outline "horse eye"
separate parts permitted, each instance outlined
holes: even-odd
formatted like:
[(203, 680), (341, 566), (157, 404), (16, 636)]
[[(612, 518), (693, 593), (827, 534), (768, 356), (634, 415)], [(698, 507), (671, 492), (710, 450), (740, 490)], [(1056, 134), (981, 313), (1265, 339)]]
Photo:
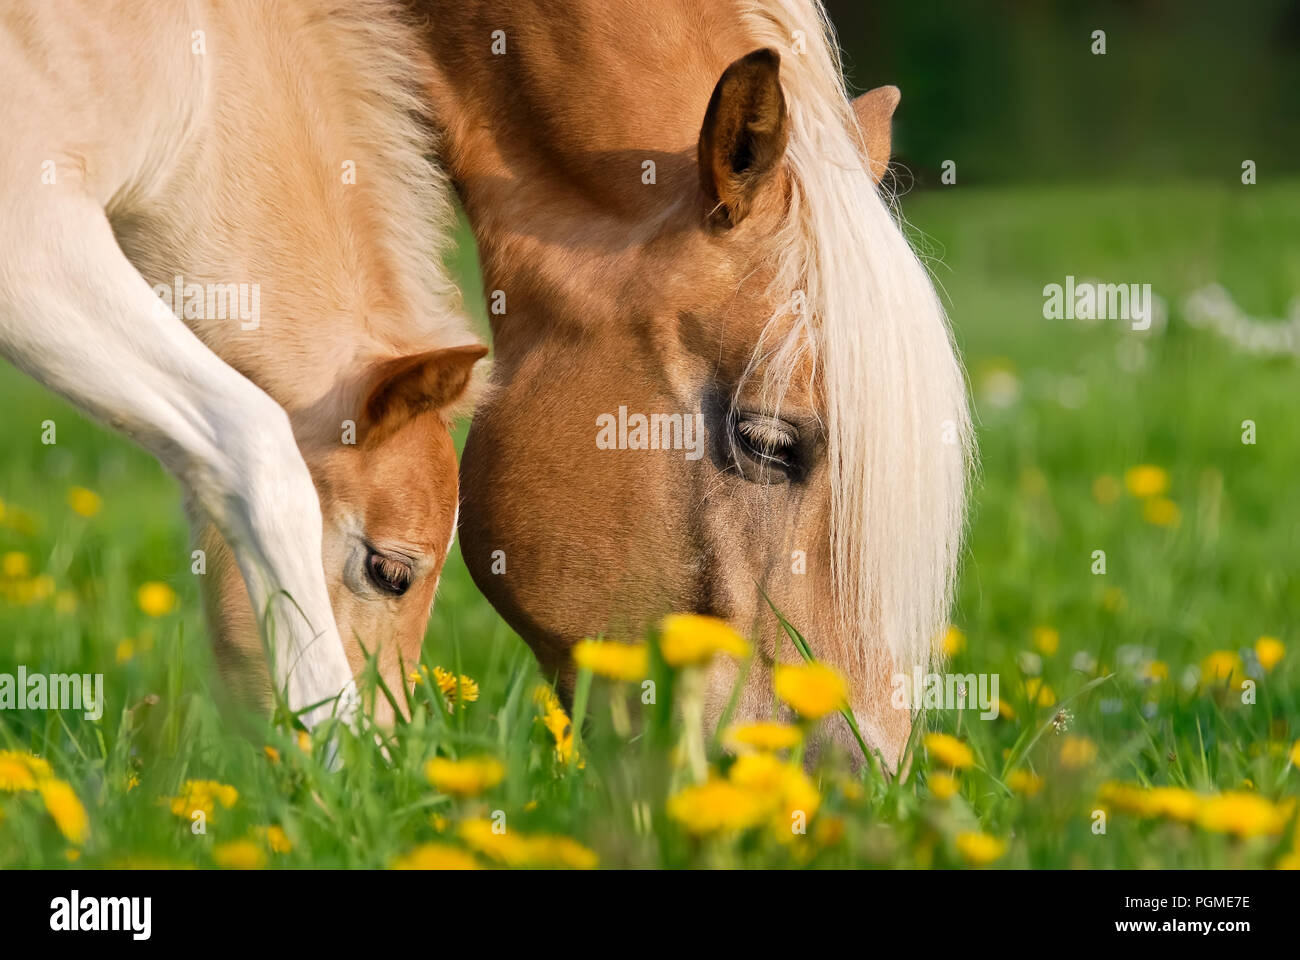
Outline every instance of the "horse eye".
[[(739, 412), (734, 415), (732, 430), (734, 445), (738, 453), (762, 470), (774, 469), (788, 475), (798, 470), (798, 433), (790, 424), (778, 419), (762, 415)], [(744, 464), (739, 464), (744, 474), (749, 478), (749, 471), (744, 470)]]
[(409, 564), (399, 559), (381, 554), (371, 549), (367, 557), (366, 568), (370, 579), (378, 588), (395, 596), (400, 596), (405, 593), (411, 584), (413, 574)]

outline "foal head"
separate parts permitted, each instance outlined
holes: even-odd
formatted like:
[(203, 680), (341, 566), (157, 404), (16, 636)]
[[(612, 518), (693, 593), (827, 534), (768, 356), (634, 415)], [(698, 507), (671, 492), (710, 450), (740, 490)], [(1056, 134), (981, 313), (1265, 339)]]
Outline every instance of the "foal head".
[[(488, 350), (476, 344), (434, 350), (368, 364), (355, 386), (338, 391), (338, 404), (326, 405), (350, 416), (324, 415), (335, 424), (334, 438), (318, 442), (300, 440), (300, 449), (316, 484), (323, 520), (322, 557), (334, 615), (354, 675), (360, 675), (369, 654), (376, 657), (379, 674), (401, 706), (406, 674), (417, 664), (435, 589), (454, 534), (458, 507), (458, 474), (456, 454), (449, 428), (452, 417), (464, 404), (473, 366)], [(217, 652), (227, 672), (242, 674), (235, 689), (250, 689), (246, 670), (262, 675), (263, 683), (250, 688), (266, 691), (264, 661), (258, 650), (258, 632), (239, 574), (222, 551), (213, 613), (217, 623)], [(382, 724), (393, 720), (392, 707), (381, 693), (375, 699), (373, 717)], [(302, 430), (317, 437), (324, 431)]]
[[(454, 534), (458, 509), (458, 468), (449, 426), (451, 414), (462, 404), (474, 363), (485, 355), (488, 348), (476, 344), (441, 349), (381, 362), (368, 377), (356, 427), (356, 444), (333, 444), (320, 453), (305, 452), (320, 497), (324, 526), (322, 554), (336, 620), (355, 673), (361, 669), (366, 652), (377, 654), (380, 674), (400, 703), (405, 673), (417, 665), (436, 586)], [(376, 704), (376, 720), (389, 720), (391, 708), (381, 695)]]
[[(889, 124), (898, 91), (886, 87), (849, 103), (832, 46), (813, 42), (806, 54), (780, 56), (798, 24), (785, 23), (775, 2), (771, 21), (759, 17), (714, 50), (697, 37), (673, 42), (626, 10), (618, 28), (641, 52), (620, 62), (627, 74), (653, 63), (678, 63), (671, 77), (607, 76), (595, 67), (576, 88), (568, 71), (518, 44), (518, 76), (496, 80), (524, 103), (499, 107), (508, 130), (457, 172), (479, 235), (487, 284), (510, 294), (509, 311), (494, 321), (496, 391), (476, 414), (463, 461), (462, 548), (475, 580), (563, 685), (573, 677), (567, 647), (594, 634), (636, 636), (671, 609), (715, 614), (759, 641), (738, 708), (740, 719), (771, 713), (771, 665), (798, 659), (762, 594), (807, 636), (815, 654), (849, 676), (853, 709), (866, 739), (893, 765), (907, 737), (912, 714), (890, 703), (894, 676), (930, 662), (932, 641), (946, 619), (963, 514), (969, 428), (963, 380), (933, 286), (876, 187), (889, 152)], [(735, 667), (719, 662), (709, 689), (715, 718), (729, 698)], [(853, 752), (848, 726), (836, 717), (826, 730)]]

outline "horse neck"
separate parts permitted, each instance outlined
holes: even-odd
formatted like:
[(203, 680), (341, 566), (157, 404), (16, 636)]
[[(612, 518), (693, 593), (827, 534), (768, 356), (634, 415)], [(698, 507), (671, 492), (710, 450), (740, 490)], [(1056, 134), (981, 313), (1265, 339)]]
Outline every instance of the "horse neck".
[(319, 420), (321, 429), (335, 433), (373, 359), (464, 341), (456, 289), (435, 258), (448, 241), (448, 188), (424, 157), (429, 145), (411, 114), (406, 87), (423, 76), (414, 36), (392, 24), (383, 5), (361, 2), (342, 14), (313, 0), (240, 6), (220, 14), (209, 41), (213, 47), (202, 111), (176, 171), (139, 216), (151, 229), (123, 232), (149, 282), (170, 286), (178, 273), (185, 282), (249, 284), (259, 293), (260, 317), (254, 330), (237, 320), (207, 316), (185, 319), (217, 354), (272, 395), (299, 424)]

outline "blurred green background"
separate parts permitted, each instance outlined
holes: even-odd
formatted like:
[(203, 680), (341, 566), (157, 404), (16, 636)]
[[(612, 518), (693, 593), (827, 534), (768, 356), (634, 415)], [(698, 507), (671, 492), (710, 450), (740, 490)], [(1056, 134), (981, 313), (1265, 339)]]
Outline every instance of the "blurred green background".
[[(895, 130), (895, 151), (922, 187), (936, 184), (943, 160), (955, 160), (960, 184), (1019, 183), (1029, 180), (1136, 178), (1146, 180), (1185, 175), (1235, 177), (1243, 160), (1254, 159), (1266, 178), (1296, 172), (1300, 146), (1300, 5), (1292, 0), (1105, 0), (1085, 4), (1060, 0), (903, 0), (899, 3), (832, 0), (827, 5), (839, 33), (851, 84), (859, 91), (890, 82), (904, 92)], [(1091, 34), (1104, 29), (1107, 54), (1093, 55)]]

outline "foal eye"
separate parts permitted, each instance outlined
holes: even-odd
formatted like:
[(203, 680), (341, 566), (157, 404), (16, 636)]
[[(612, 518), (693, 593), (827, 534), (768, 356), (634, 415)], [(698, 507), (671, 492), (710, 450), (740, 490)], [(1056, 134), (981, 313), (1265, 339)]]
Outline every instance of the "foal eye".
[(396, 596), (400, 596), (406, 592), (411, 583), (413, 575), (410, 565), (402, 560), (371, 550), (367, 556), (366, 565), (368, 576), (377, 588)]
[(761, 471), (776, 469), (786, 476), (799, 471), (798, 450), (798, 433), (791, 425), (782, 420), (762, 415), (742, 412), (736, 412), (733, 416), (732, 433), (738, 464), (748, 479), (755, 479), (743, 468), (747, 465), (739, 461), (742, 456)]

